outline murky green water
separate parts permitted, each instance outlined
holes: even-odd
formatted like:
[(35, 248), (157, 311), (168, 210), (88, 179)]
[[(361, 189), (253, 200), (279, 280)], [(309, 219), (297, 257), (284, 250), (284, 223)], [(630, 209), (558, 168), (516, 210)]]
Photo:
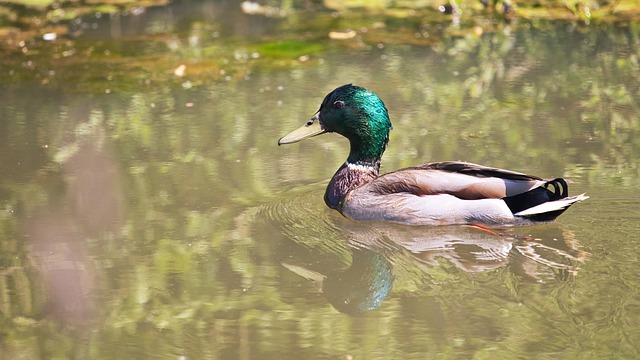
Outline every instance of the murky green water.
[[(215, 80), (189, 88), (182, 79), (152, 86), (143, 82), (127, 91), (82, 92), (24, 81), (0, 87), (0, 358), (14, 358), (319, 359), (439, 359), (443, 358), (632, 359), (640, 355), (640, 274), (638, 268), (640, 221), (640, 84), (638, 27), (605, 25), (581, 28), (558, 24), (543, 31), (524, 25), (490, 34), (453, 37), (431, 46), (390, 45), (346, 51), (328, 50), (307, 63), (253, 69), (244, 80)], [(461, 227), (423, 228), (353, 223), (325, 207), (321, 197), (328, 179), (346, 158), (348, 143), (330, 134), (281, 148), (276, 139), (310, 118), (328, 90), (350, 81), (378, 92), (389, 108), (394, 128), (382, 168), (383, 172), (427, 161), (464, 160), (550, 177), (563, 176), (573, 179), (572, 194), (586, 192), (592, 198), (571, 208), (555, 224), (486, 232)]]

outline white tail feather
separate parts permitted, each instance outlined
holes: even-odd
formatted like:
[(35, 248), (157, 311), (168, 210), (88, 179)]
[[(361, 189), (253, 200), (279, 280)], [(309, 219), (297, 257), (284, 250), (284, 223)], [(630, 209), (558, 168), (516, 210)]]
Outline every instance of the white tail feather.
[(568, 197), (553, 201), (546, 202), (536, 206), (526, 209), (513, 215), (520, 216), (529, 216), (538, 214), (542, 214), (546, 213), (565, 209), (577, 202), (590, 198), (584, 194), (580, 194), (580, 195)]

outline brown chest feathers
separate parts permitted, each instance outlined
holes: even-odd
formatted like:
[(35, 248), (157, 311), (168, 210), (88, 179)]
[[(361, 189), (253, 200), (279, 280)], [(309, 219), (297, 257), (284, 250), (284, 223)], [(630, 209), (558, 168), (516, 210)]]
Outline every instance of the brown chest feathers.
[(342, 205), (344, 198), (350, 191), (371, 181), (378, 177), (379, 171), (379, 166), (357, 165), (355, 164), (345, 163), (337, 171), (329, 183), (326, 190), (324, 199), (326, 204), (333, 209), (339, 209)]

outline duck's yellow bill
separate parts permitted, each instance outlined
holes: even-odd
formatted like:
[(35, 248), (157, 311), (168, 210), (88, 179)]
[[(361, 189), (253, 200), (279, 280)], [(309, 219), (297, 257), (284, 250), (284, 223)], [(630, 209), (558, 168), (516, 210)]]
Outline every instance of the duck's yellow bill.
[(278, 145), (295, 143), (307, 138), (314, 136), (319, 135), (327, 131), (321, 127), (319, 119), (319, 115), (317, 112), (310, 120), (301, 127), (284, 136), (278, 141)]

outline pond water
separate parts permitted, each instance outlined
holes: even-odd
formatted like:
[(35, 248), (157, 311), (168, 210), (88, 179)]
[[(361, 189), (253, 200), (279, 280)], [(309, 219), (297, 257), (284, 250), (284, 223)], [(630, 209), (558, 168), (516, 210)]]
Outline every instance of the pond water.
[[(118, 91), (91, 91), (27, 80), (0, 84), (0, 351), (4, 358), (322, 359), (559, 358), (567, 359), (638, 358), (640, 347), (640, 273), (638, 269), (640, 221), (640, 29), (634, 24), (586, 26), (560, 23), (498, 27), (498, 31), (446, 37), (432, 45), (387, 44), (353, 49), (330, 48), (305, 61), (286, 62), (275, 67), (257, 66), (241, 79), (214, 79), (187, 87), (183, 78), (149, 85), (143, 81)], [(382, 165), (383, 172), (428, 161), (463, 160), (549, 177), (562, 176), (572, 180), (571, 193), (587, 193), (591, 199), (573, 206), (553, 224), (486, 231), (463, 227), (428, 228), (354, 223), (325, 207), (322, 198), (327, 181), (348, 155), (348, 141), (330, 134), (279, 148), (276, 140), (310, 118), (327, 92), (347, 82), (371, 88), (386, 102), (394, 127)], [(117, 74), (136, 77), (139, 70), (132, 67)], [(115, 41), (137, 33), (118, 32)]]

